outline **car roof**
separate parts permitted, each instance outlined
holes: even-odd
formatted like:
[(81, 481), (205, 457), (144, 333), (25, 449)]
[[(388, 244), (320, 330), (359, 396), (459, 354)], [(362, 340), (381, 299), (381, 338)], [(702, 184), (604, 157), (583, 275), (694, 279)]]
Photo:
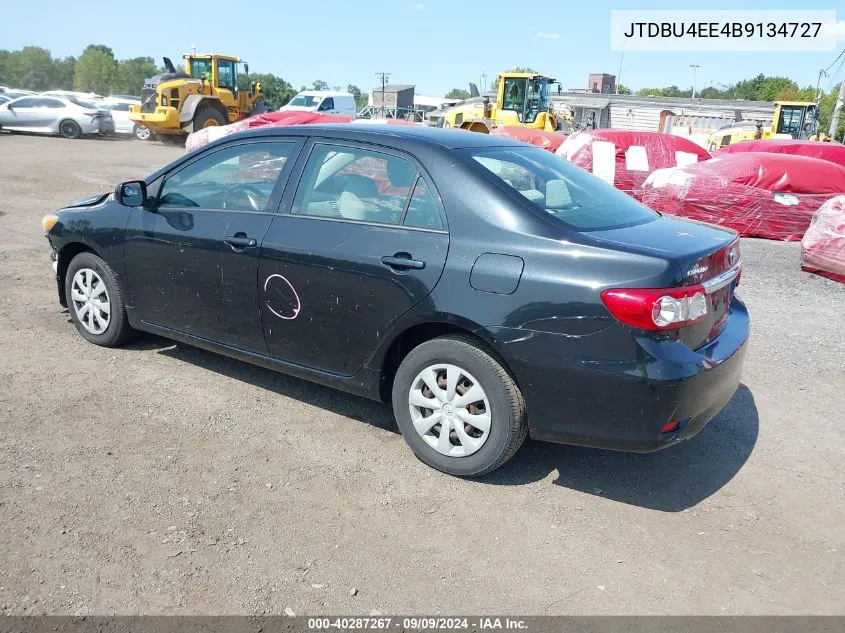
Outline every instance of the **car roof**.
[(350, 93), (341, 91), (333, 91), (325, 90), (327, 91), (315, 90), (304, 90), (298, 92), (297, 95), (310, 96), (322, 96), (326, 97), (345, 96), (354, 96)]
[(380, 125), (360, 125), (348, 124), (319, 124), (288, 126), (269, 126), (246, 131), (236, 134), (240, 138), (256, 138), (280, 135), (307, 136), (316, 136), (389, 145), (400, 147), (412, 144), (420, 144), (439, 147), (447, 149), (496, 147), (527, 147), (525, 143), (505, 138), (482, 133), (420, 126)]

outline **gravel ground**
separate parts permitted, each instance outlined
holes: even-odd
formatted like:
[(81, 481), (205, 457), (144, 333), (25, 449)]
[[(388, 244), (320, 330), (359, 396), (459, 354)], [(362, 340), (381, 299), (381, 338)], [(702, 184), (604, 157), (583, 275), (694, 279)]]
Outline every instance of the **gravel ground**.
[(417, 462), (398, 435), (388, 407), (148, 335), (126, 349), (108, 350), (85, 343), (59, 309), (40, 217), (68, 201), (148, 173), (182, 151), (153, 143), (40, 138), (2, 134), (0, 143), (0, 350), (0, 614), (107, 614), (294, 613), (731, 614), (844, 614), (845, 527), (845, 427), (845, 287), (799, 271), (797, 244), (744, 240), (746, 268), (739, 293), (750, 307), (754, 329), (742, 386), (724, 411), (693, 440), (657, 454), (632, 455), (528, 442), (512, 463), (482, 481), (464, 481), (437, 473)]

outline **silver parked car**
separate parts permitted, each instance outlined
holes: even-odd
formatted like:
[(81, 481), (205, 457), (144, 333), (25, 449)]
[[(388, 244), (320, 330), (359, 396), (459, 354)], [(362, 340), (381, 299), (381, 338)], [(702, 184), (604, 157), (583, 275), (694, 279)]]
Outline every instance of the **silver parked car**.
[(73, 97), (64, 97), (31, 95), (18, 98), (0, 105), (0, 128), (11, 131), (53, 134), (58, 134), (68, 138), (76, 138), (88, 134), (114, 134), (116, 125), (110, 112), (94, 103), (83, 101)]

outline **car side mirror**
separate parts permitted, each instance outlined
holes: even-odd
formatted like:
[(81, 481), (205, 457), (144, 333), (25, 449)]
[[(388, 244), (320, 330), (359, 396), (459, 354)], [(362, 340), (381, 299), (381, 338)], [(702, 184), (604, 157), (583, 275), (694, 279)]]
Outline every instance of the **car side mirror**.
[(118, 185), (115, 190), (115, 199), (121, 204), (128, 207), (142, 207), (146, 201), (147, 197), (147, 190), (145, 182), (141, 181), (128, 181)]

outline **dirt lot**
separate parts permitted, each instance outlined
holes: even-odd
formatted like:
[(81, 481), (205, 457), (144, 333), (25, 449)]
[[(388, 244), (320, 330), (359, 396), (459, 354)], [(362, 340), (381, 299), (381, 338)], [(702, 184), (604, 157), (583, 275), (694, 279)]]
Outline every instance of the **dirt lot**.
[(658, 454), (630, 455), (528, 442), (512, 463), (483, 481), (464, 481), (439, 474), (417, 462), (398, 435), (387, 407), (148, 335), (127, 349), (108, 350), (85, 343), (58, 307), (46, 243), (39, 230), (42, 215), (75, 198), (112, 187), (116, 181), (145, 175), (182, 150), (138, 141), (71, 140), (0, 135), (0, 416), (0, 612), (10, 614), (280, 613), (287, 607), (296, 613), (585, 614), (845, 614), (845, 503), (845, 423), (845, 287), (799, 272), (798, 245), (747, 240), (743, 244), (746, 267), (740, 291), (753, 316), (753, 338), (741, 387), (729, 406), (694, 440)]

